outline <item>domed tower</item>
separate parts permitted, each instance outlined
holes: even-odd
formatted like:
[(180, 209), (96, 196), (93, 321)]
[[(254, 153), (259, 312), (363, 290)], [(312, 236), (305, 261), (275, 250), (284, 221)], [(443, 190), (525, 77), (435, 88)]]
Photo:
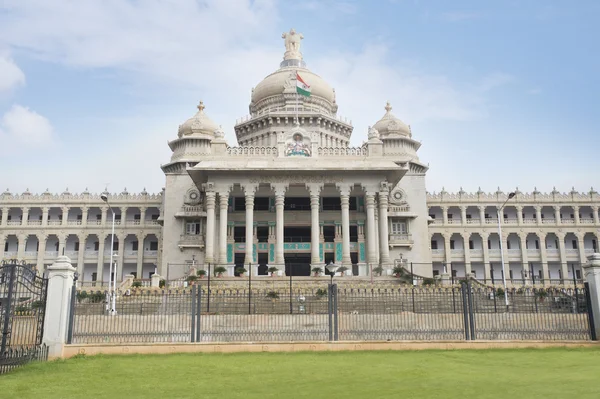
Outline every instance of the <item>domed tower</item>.
[(420, 161), (417, 152), (422, 144), (413, 139), (410, 127), (392, 113), (392, 106), (388, 100), (385, 107), (385, 114), (373, 127), (383, 144), (383, 154), (385, 158), (391, 158), (397, 163), (406, 165), (408, 170), (404, 177), (389, 191), (389, 211), (390, 223), (403, 227), (408, 234), (413, 238), (414, 244), (410, 250), (390, 239), (391, 252), (392, 259), (403, 259), (409, 262), (415, 262), (414, 267), (415, 273), (428, 276), (432, 273), (430, 265), (431, 256), (427, 218), (428, 212), (426, 201), (426, 192), (425, 179), (428, 167)]
[(235, 126), (237, 140), (240, 146), (275, 146), (277, 142), (277, 133), (288, 131), (298, 125), (316, 137), (319, 147), (347, 147), (353, 130), (351, 123), (337, 115), (338, 106), (336, 102), (335, 90), (318, 75), (308, 69), (300, 51), (300, 45), (303, 35), (293, 29), (282, 35), (286, 49), (279, 69), (269, 75), (253, 88), (249, 107), (250, 115), (240, 119)]
[[(163, 237), (161, 251), (162, 263), (158, 273), (165, 277), (169, 272), (169, 278), (179, 278), (190, 266), (190, 261), (202, 259), (202, 237), (204, 225), (202, 221), (206, 200), (199, 189), (188, 174), (188, 168), (193, 166), (202, 160), (214, 155), (216, 144), (224, 145), (224, 135), (220, 127), (206, 115), (204, 103), (200, 101), (196, 114), (179, 126), (177, 138), (167, 143), (172, 151), (171, 161), (161, 166), (165, 176), (165, 183), (160, 220), (163, 224)], [(195, 242), (188, 242), (180, 239), (181, 235), (188, 234), (199, 237)]]

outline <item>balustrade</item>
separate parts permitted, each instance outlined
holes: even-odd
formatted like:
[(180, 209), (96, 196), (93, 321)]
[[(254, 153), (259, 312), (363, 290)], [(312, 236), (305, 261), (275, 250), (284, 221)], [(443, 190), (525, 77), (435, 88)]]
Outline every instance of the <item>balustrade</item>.
[(319, 156), (367, 156), (368, 152), (367, 147), (319, 147), (317, 152)]
[(230, 156), (267, 156), (265, 155), (277, 156), (278, 152), (276, 147), (249, 146), (247, 147), (228, 147), (226, 153)]
[(42, 220), (28, 220), (27, 223), (27, 225), (32, 226), (41, 226), (42, 224)]
[(67, 225), (82, 225), (82, 220), (67, 220)]
[(594, 220), (592, 219), (586, 218), (584, 219), (580, 219), (580, 223), (583, 224), (594, 224)]
[(537, 224), (537, 219), (533, 218), (524, 218), (523, 220), (523, 224), (529, 225), (533, 225)]

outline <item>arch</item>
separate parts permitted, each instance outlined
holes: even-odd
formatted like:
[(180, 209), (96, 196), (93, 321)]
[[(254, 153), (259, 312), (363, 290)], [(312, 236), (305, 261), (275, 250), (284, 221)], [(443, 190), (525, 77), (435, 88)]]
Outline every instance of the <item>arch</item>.
[(40, 242), (38, 238), (35, 234), (30, 234), (25, 237), (25, 246), (24, 250), (25, 250), (24, 256), (28, 261), (32, 259), (36, 260), (39, 252), (39, 246)]
[(45, 257), (48, 258), (54, 258), (58, 256), (59, 242), (59, 237), (55, 234), (51, 234), (47, 236), (46, 243), (44, 251), (45, 251)]
[(471, 254), (478, 253), (482, 253), (482, 252), (484, 248), (484, 242), (481, 233), (475, 232), (474, 232), (470, 234), (468, 241), (469, 248), (471, 252)]
[(523, 207), (521, 212), (522, 214), (523, 223), (528, 224), (537, 224), (537, 212), (535, 207), (530, 205), (528, 205)]
[(542, 247), (540, 238), (537, 233), (531, 232), (526, 235), (525, 239), (526, 249), (529, 251), (537, 251), (539, 252), (541, 248)]
[(462, 222), (462, 216), (460, 207), (456, 206), (449, 206), (446, 211), (447, 215), (448, 224), (461, 224)]
[(67, 216), (67, 224), (70, 225), (81, 225), (82, 223), (83, 212), (81, 207), (75, 206), (76, 207), (71, 207), (68, 209)]
[(27, 225), (40, 226), (42, 225), (43, 217), (43, 209), (40, 207), (31, 207), (29, 210), (28, 216)]
[(596, 234), (594, 233), (588, 232), (584, 234), (583, 240), (584, 244), (584, 248), (586, 255), (590, 255), (598, 252), (598, 238)]
[(504, 223), (509, 224), (517, 224), (518, 220), (518, 210), (516, 206), (512, 205), (506, 205), (502, 210), (503, 215)]
[(561, 224), (574, 224), (575, 222), (575, 214), (574, 207), (569, 205), (567, 206), (561, 206), (560, 208), (560, 212)]
[(442, 224), (443, 220), (443, 211), (441, 207), (439, 206), (433, 206), (429, 207), (429, 217), (431, 217), (432, 218), (434, 223), (437, 224)]
[(594, 209), (590, 206), (581, 206), (579, 209), (579, 213), (580, 223), (583, 224), (593, 224), (594, 222)]
[(465, 210), (466, 214), (466, 223), (469, 224), (480, 224), (480, 211), (478, 207), (476, 206), (467, 206)]
[(543, 206), (541, 209), (541, 213), (542, 223), (545, 224), (555, 224), (556, 222), (555, 215), (555, 211), (553, 207), (549, 206)]

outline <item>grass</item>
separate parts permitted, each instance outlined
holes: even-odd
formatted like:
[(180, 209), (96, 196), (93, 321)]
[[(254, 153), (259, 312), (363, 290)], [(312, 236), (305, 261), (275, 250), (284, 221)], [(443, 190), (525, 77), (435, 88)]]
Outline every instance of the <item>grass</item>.
[(45, 363), (32, 364), (0, 377), (0, 397), (4, 399), (19, 398), (83, 398), (87, 399), (102, 398), (204, 398), (397, 398), (480, 398), (512, 398), (519, 399), (572, 397), (579, 398), (600, 398), (600, 348), (580, 348), (574, 349), (465, 350), (449, 351), (274, 353), (140, 355), (82, 357)]

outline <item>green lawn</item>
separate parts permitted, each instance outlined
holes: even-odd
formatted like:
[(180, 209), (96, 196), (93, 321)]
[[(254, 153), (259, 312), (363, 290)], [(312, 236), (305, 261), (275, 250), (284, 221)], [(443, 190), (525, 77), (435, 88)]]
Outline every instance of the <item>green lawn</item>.
[(32, 364), (0, 377), (0, 399), (98, 398), (126, 399), (143, 398), (290, 398), (370, 398), (504, 398), (516, 399), (549, 398), (600, 398), (600, 348), (583, 349), (419, 351), (223, 354), (138, 355), (83, 357), (62, 361)]

